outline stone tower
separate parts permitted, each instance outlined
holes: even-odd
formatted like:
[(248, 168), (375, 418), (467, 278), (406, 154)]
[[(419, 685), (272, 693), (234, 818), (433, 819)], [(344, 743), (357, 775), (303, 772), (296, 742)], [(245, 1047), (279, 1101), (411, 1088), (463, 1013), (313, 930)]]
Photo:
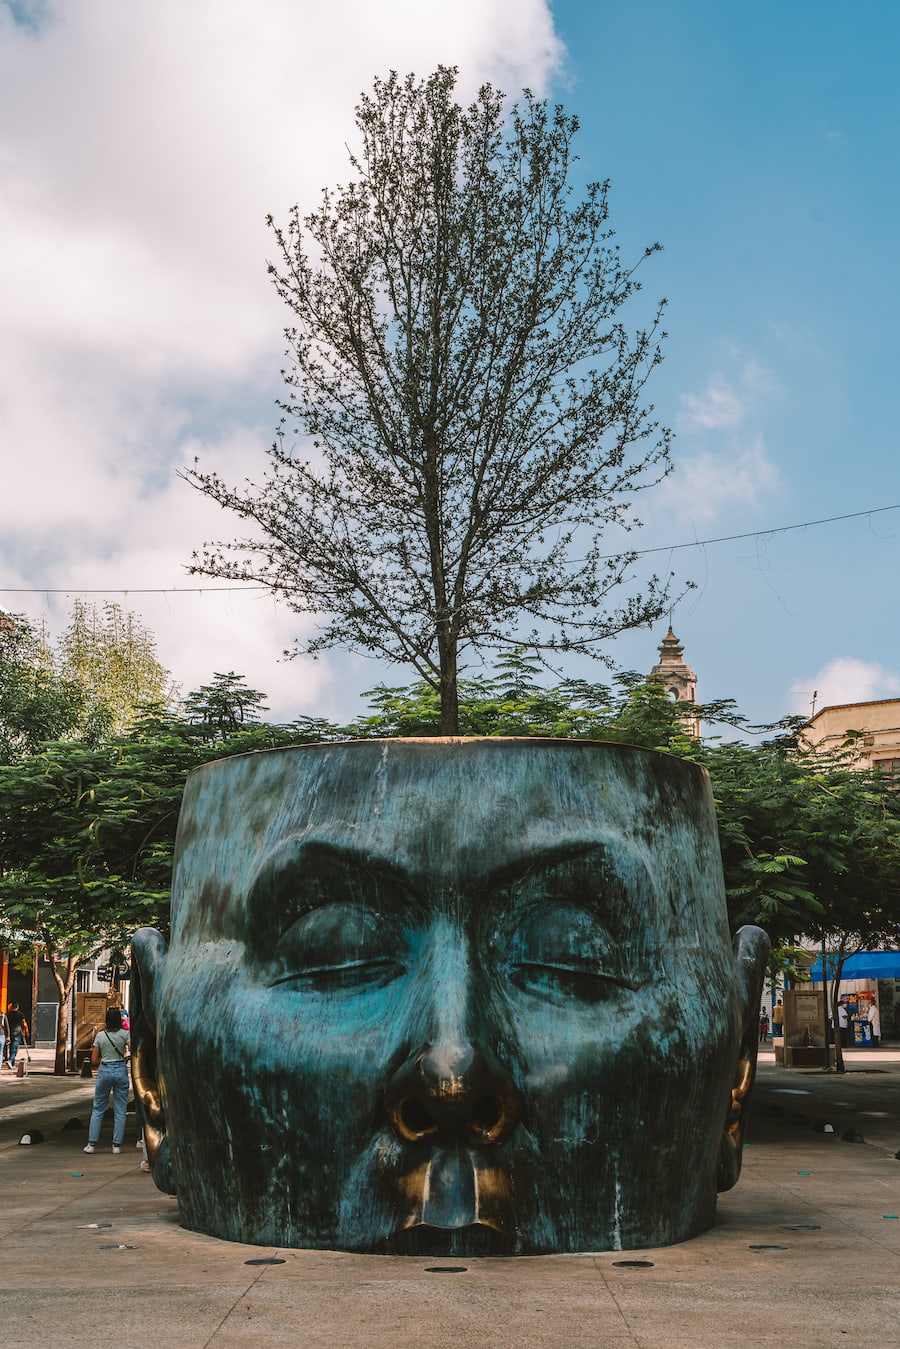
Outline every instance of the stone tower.
[[(683, 657), (684, 648), (674, 633), (670, 623), (668, 631), (658, 649), (660, 658), (649, 674), (648, 678), (663, 683), (669, 697), (677, 702), (694, 704), (696, 700), (696, 676), (692, 668), (685, 663)], [(685, 709), (683, 716), (685, 728), (690, 735), (698, 737), (700, 733), (699, 718)]]

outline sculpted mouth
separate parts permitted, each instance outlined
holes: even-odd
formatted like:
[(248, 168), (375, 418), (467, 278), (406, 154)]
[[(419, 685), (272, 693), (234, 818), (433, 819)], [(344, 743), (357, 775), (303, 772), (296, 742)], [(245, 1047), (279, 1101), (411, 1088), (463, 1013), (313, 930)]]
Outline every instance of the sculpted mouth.
[(476, 1224), (467, 1227), (448, 1229), (419, 1225), (395, 1232), (380, 1245), (378, 1250), (381, 1254), (411, 1257), (464, 1258), (513, 1256), (517, 1253), (515, 1240), (491, 1228)]
[(395, 1235), (421, 1228), (447, 1232), (481, 1231), (496, 1234), (504, 1244), (513, 1243), (516, 1235), (512, 1179), (505, 1167), (491, 1154), (482, 1149), (460, 1146), (453, 1148), (437, 1148), (417, 1167), (398, 1176), (394, 1183), (399, 1221)]

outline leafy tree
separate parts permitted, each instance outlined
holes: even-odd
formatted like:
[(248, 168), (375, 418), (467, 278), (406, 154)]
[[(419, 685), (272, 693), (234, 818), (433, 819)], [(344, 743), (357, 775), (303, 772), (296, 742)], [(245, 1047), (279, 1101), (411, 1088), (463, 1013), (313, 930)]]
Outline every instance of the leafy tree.
[(170, 704), (175, 691), (171, 676), (157, 659), (155, 638), (138, 617), (112, 601), (99, 606), (75, 599), (69, 623), (58, 644), (58, 668), (61, 675), (82, 690), (87, 712), (83, 729), (86, 738), (94, 740), (126, 731), (145, 704)]
[[(499, 659), (495, 675), (459, 680), (459, 730), (463, 735), (525, 736), (588, 739), (628, 739), (630, 729), (635, 729), (635, 741), (668, 746), (669, 739), (683, 734), (674, 706), (655, 685), (648, 690), (649, 699), (659, 702), (660, 718), (637, 729), (629, 726), (628, 709), (633, 695), (628, 677), (614, 676), (611, 686), (571, 680), (547, 689), (536, 682), (540, 665), (519, 650)], [(440, 733), (441, 711), (439, 693), (424, 680), (403, 688), (379, 685), (367, 695), (372, 711), (344, 727), (344, 734), (351, 738), (395, 736), (433, 736)]]
[(44, 626), (38, 627), (22, 614), (0, 616), (0, 762), (12, 762), (18, 757), (36, 752), (43, 742), (70, 737), (94, 744), (125, 731), (145, 704), (169, 704), (175, 692), (171, 677), (156, 657), (154, 638), (137, 617), (116, 604), (108, 603), (99, 608), (76, 599), (67, 628), (56, 644), (51, 643)]
[[(817, 823), (818, 837), (826, 841), (827, 861), (816, 873), (816, 892), (822, 911), (811, 915), (805, 931), (825, 953), (832, 1025), (837, 1026), (841, 981), (846, 958), (862, 950), (900, 946), (900, 805), (893, 781), (879, 771), (860, 767), (848, 770), (839, 757), (829, 756), (818, 776)], [(835, 1067), (842, 1072), (844, 1066), (840, 1036), (835, 1035)]]
[(864, 943), (887, 938), (891, 932), (900, 938), (900, 800), (885, 776), (852, 766), (846, 757), (808, 754), (789, 733), (755, 746), (741, 743), (708, 747), (700, 757), (710, 771), (718, 813), (720, 838), (733, 920), (760, 922), (775, 940), (790, 941), (795, 933), (817, 938), (841, 932)]
[(216, 673), (211, 684), (189, 694), (182, 705), (188, 720), (211, 738), (225, 740), (242, 729), (260, 723), (260, 712), (266, 710), (264, 703), (265, 695), (244, 685), (240, 676), (231, 671), (226, 674)]
[(809, 866), (810, 855), (809, 812), (812, 805), (809, 771), (791, 757), (782, 738), (754, 745), (739, 741), (703, 747), (696, 757), (710, 772), (716, 808), (731, 923), (754, 922), (764, 927), (774, 942), (791, 940), (793, 934), (803, 931), (811, 913), (820, 911)]
[(439, 697), (441, 733), (457, 734), (460, 660), (467, 654), (515, 648), (523, 642), (547, 652), (572, 651), (593, 656), (610, 636), (655, 620), (668, 605), (667, 585), (652, 577), (642, 594), (627, 591), (636, 554), (604, 549), (604, 531), (615, 524), (631, 528), (634, 496), (668, 472), (669, 438), (643, 400), (646, 381), (661, 358), (661, 304), (647, 326), (628, 331), (621, 310), (640, 288), (636, 268), (659, 248), (647, 247), (632, 267), (622, 262), (609, 225), (608, 184), (591, 183), (580, 201), (573, 200), (573, 144), (578, 120), (526, 93), (506, 119), (504, 95), (486, 84), (468, 109), (455, 102), (456, 71), (442, 67), (422, 82), (392, 74), (361, 99), (355, 115), (362, 148), (350, 158), (355, 180), (323, 195), (321, 207), (303, 219), (295, 207), (285, 228), (273, 227), (279, 258), (269, 269), (278, 293), (292, 311), (282, 424), (262, 482), (235, 487), (195, 464), (186, 480), (247, 522), (249, 534), (195, 555), (194, 573), (260, 582), (298, 612), (321, 616), (319, 631), (296, 647), (311, 653), (341, 645), (411, 667)]
[(11, 767), (0, 767), (0, 942), (15, 949), (39, 943), (48, 961), (59, 993), (55, 1071), (64, 1072), (69, 1001), (78, 967), (110, 946), (124, 946), (137, 926), (167, 924), (172, 849), (186, 772), (214, 753), (204, 742), (181, 733), (180, 725), (158, 723), (154, 734), (129, 735), (95, 748), (76, 742), (53, 742)]
[(9, 614), (3, 611), (0, 623), (0, 763), (10, 763), (22, 756), (35, 752), (42, 742), (73, 733), (85, 720), (85, 694), (76, 682), (59, 674), (45, 629), (36, 627), (24, 614)]

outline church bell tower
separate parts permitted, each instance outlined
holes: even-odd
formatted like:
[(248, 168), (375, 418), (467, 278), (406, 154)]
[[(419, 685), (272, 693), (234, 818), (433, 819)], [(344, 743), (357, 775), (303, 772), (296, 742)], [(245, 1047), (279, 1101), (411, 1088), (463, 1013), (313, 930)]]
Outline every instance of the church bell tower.
[[(670, 623), (668, 631), (658, 649), (660, 659), (650, 672), (648, 678), (662, 683), (668, 696), (676, 702), (692, 704), (696, 703), (696, 676), (692, 668), (686, 664), (683, 658), (684, 648), (674, 633)], [(699, 717), (686, 708), (681, 716), (686, 730), (691, 736), (699, 737), (700, 731)]]

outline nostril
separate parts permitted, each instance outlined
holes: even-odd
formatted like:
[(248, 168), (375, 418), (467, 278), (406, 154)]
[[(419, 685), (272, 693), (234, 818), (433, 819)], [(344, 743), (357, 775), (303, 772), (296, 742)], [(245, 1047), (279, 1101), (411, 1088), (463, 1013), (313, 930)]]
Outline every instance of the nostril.
[(502, 1064), (475, 1044), (435, 1044), (428, 1042), (395, 1073), (385, 1087), (384, 1110), (391, 1129), (405, 1142), (434, 1144), (440, 1137), (444, 1146), (459, 1145), (478, 1149), (503, 1142), (516, 1128), (520, 1109), (519, 1093), (510, 1074)]
[(486, 1134), (496, 1129), (500, 1123), (503, 1116), (503, 1108), (498, 1098), (493, 1095), (486, 1095), (481, 1098), (471, 1110), (469, 1119), (470, 1127), (475, 1133)]
[(437, 1125), (429, 1112), (423, 1103), (415, 1097), (408, 1097), (401, 1104), (398, 1111), (400, 1122), (409, 1137), (420, 1137), (437, 1131)]

